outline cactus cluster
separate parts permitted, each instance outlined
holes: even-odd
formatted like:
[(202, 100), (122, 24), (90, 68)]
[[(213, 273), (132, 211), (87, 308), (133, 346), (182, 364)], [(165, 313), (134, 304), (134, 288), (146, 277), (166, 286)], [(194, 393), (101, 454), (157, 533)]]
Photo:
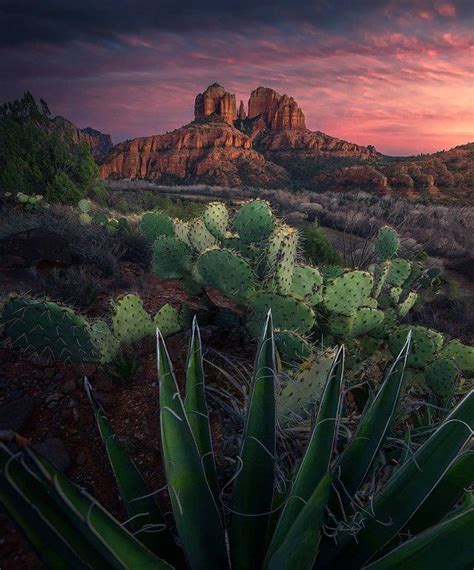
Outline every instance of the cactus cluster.
[(45, 202), (43, 195), (39, 194), (32, 195), (19, 192), (14, 195), (9, 192), (4, 193), (5, 198), (13, 198), (17, 205), (28, 210), (32, 210), (37, 209), (41, 207), (46, 208), (49, 206), (47, 202)]
[(182, 278), (188, 285), (191, 280), (199, 287), (216, 288), (246, 309), (246, 325), (254, 338), (268, 310), (272, 309), (278, 334), (277, 345), (285, 362), (302, 360), (295, 355), (308, 353), (307, 336), (316, 332), (329, 342), (351, 339), (369, 333), (384, 338), (408, 312), (417, 300), (417, 289), (425, 276), (418, 264), (396, 257), (400, 241), (397, 232), (387, 226), (380, 230), (375, 246), (381, 262), (365, 271), (345, 269), (337, 266), (318, 268), (301, 263), (298, 254), (299, 235), (297, 230), (278, 220), (267, 202), (257, 199), (242, 204), (232, 217), (224, 203), (211, 201), (202, 217), (188, 223), (177, 219), (172, 221), (174, 227), (173, 236), (160, 236), (154, 241), (153, 272), (162, 278)]
[(110, 327), (105, 320), (97, 320), (91, 323), (70, 308), (48, 301), (37, 300), (13, 295), (4, 303), (0, 323), (2, 331), (8, 345), (20, 348), (30, 355), (43, 357), (50, 361), (72, 362), (76, 363), (97, 362), (104, 364), (112, 361), (117, 354), (122, 343), (133, 343), (154, 334), (157, 327), (162, 331), (163, 336), (174, 334), (188, 324), (187, 313), (184, 307), (179, 311), (167, 303), (153, 317), (144, 309), (142, 301), (138, 295), (128, 294), (114, 302)]
[(416, 389), (421, 390), (427, 389), (440, 397), (450, 397), (454, 395), (460, 383), (462, 373), (472, 373), (474, 369), (474, 348), (463, 344), (456, 339), (446, 342), (442, 334), (426, 327), (404, 325), (396, 328), (388, 334), (388, 345), (393, 355), (403, 345), (410, 330), (412, 337), (412, 347), (406, 363), (411, 368), (411, 372), (416, 375)]

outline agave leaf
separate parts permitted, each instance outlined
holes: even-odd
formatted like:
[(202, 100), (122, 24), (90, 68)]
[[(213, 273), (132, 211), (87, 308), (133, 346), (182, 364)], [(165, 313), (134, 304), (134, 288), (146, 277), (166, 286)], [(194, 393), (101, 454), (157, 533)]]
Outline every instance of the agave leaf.
[(474, 507), (448, 519), (405, 542), (382, 558), (364, 568), (368, 570), (406, 570), (411, 569), (416, 570), (451, 569), (468, 570), (473, 567), (474, 559), (474, 543), (473, 539), (474, 517)]
[(459, 453), (472, 437), (474, 425), (474, 390), (472, 390), (452, 411), (441, 425), (415, 454), (399, 468), (377, 495), (371, 507), (371, 513), (366, 516), (363, 529), (356, 535), (356, 541), (352, 541), (340, 557), (349, 568), (356, 568), (368, 561), (405, 526), (449, 470)]
[(113, 568), (126, 570), (135, 567), (146, 570), (168, 570), (174, 568), (157, 557), (146, 548), (91, 496), (86, 492), (75, 485), (63, 474), (44, 458), (38, 455), (31, 449), (27, 449), (27, 453), (35, 465), (44, 482), (49, 485), (49, 489), (58, 506), (76, 529), (109, 563)]
[(269, 560), (285, 539), (290, 529), (306, 503), (310, 498), (327, 472), (330, 464), (336, 438), (342, 401), (342, 386), (344, 370), (344, 347), (340, 347), (335, 357), (328, 375), (317, 417), (306, 452), (298, 471), (278, 522), (270, 545), (267, 554), (267, 560)]
[(258, 568), (263, 559), (265, 541), (269, 523), (273, 497), (275, 454), (275, 346), (273, 334), (271, 312), (268, 312), (256, 358), (254, 374), (239, 460), (238, 472), (235, 478), (232, 501), (232, 515), (230, 535), (232, 568), (238, 570)]
[(186, 394), (184, 403), (187, 416), (201, 457), (208, 483), (212, 491), (217, 505), (220, 505), (219, 493), (215, 461), (212, 444), (208, 410), (206, 402), (205, 391), (205, 381), (202, 358), (202, 350), (200, 333), (196, 318), (196, 316), (193, 321), (192, 330), (192, 336), (189, 351), (186, 373)]
[[(373, 461), (385, 438), (394, 417), (402, 384), (411, 338), (409, 334), (407, 339), (399, 354), (389, 369), (384, 381), (375, 397), (368, 405), (364, 412), (354, 435), (342, 453), (334, 468), (335, 476), (335, 485), (337, 492), (339, 506), (344, 509), (364, 479)], [(335, 511), (339, 508), (333, 496), (332, 505)]]
[(53, 570), (67, 570), (71, 568), (79, 569), (93, 567), (112, 568), (78, 532), (70, 525), (69, 521), (58, 508), (54, 500), (50, 497), (44, 484), (20, 463), (13, 455), (4, 444), (0, 444), (0, 506), (23, 532), (39, 555)]
[(85, 377), (84, 382), (85, 391), (91, 403), (98, 428), (106, 449), (110, 464), (112, 468), (122, 500), (126, 508), (130, 522), (129, 524), (134, 536), (148, 548), (160, 556), (174, 562), (179, 560), (179, 552), (172, 536), (167, 527), (163, 516), (154, 498), (150, 493), (140, 473), (113, 431), (102, 409), (93, 396), (91, 385)]
[(161, 333), (157, 330), (158, 373), (160, 388), (160, 416), (162, 447), (166, 479), (178, 533), (189, 564), (194, 569), (223, 569), (228, 567), (228, 558), (224, 533), (218, 508), (206, 477), (200, 454), (189, 423), (174, 375), (170, 359)]
[(324, 521), (324, 511), (328, 501), (332, 478), (330, 474), (326, 473), (307, 501), (302, 507), (293, 524), (265, 566), (265, 570), (311, 570), (317, 555), (317, 550), (320, 538), (320, 531)]
[(468, 450), (457, 457), (445, 474), (420, 508), (410, 520), (405, 530), (414, 535), (437, 523), (450, 511), (463, 495), (474, 479), (474, 450)]

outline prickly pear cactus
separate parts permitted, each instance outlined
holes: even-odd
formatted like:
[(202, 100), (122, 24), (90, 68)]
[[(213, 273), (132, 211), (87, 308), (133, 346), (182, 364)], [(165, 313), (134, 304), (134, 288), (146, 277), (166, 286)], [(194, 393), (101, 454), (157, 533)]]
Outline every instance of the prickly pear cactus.
[(397, 328), (389, 334), (388, 339), (389, 348), (394, 356), (398, 355), (406, 341), (409, 331), (412, 330), (412, 341), (410, 351), (408, 355), (407, 364), (415, 368), (425, 368), (433, 359), (440, 347), (440, 337), (442, 345), (442, 336), (434, 331), (421, 326), (409, 326), (405, 325)]
[(219, 240), (225, 239), (229, 222), (229, 216), (227, 208), (225, 204), (221, 202), (210, 202), (208, 205), (203, 215), (203, 220), (206, 227), (213, 236)]
[(96, 212), (92, 217), (92, 221), (97, 224), (105, 226), (108, 224), (108, 218), (105, 214), (101, 212)]
[(333, 314), (328, 317), (328, 332), (335, 337), (344, 340), (354, 338), (367, 333), (381, 326), (384, 320), (384, 313), (376, 308), (368, 307), (361, 307), (355, 309), (352, 315), (348, 316), (337, 314)]
[(176, 279), (189, 277), (192, 267), (192, 248), (184, 242), (175, 238), (162, 236), (157, 238), (153, 245), (152, 270), (157, 276), (163, 279)]
[(11, 297), (4, 305), (2, 318), (3, 332), (10, 344), (33, 354), (52, 360), (68, 362), (91, 362), (97, 360), (98, 352), (92, 340), (92, 330), (88, 322), (71, 309), (52, 302), (42, 301), (19, 297)]
[(331, 349), (303, 363), (294, 378), (287, 380), (282, 386), (276, 398), (276, 410), (279, 423), (283, 426), (291, 425), (309, 417), (311, 411), (320, 401), (324, 388), (327, 376), (331, 368), (337, 350)]
[(241, 239), (245, 242), (259, 242), (267, 238), (273, 230), (275, 221), (272, 210), (268, 202), (258, 199), (245, 203), (240, 207), (235, 216), (233, 222), (233, 227)]
[(405, 317), (415, 304), (418, 298), (418, 294), (414, 291), (410, 291), (406, 297), (397, 307), (398, 313), (401, 318)]
[(84, 213), (84, 212), (79, 215), (80, 222), (86, 225), (87, 225), (91, 224), (92, 220), (92, 218), (88, 213)]
[(241, 256), (229, 250), (223, 249), (212, 249), (202, 253), (197, 262), (197, 268), (203, 281), (206, 286), (216, 288), (223, 292), (227, 296), (239, 300), (247, 298), (254, 291), (254, 279), (251, 267)]
[(159, 212), (151, 212), (143, 215), (139, 225), (141, 231), (149, 241), (153, 241), (160, 236), (164, 236), (173, 237), (175, 231), (173, 221), (166, 215)]
[(391, 285), (397, 287), (401, 287), (404, 283), (409, 277), (411, 272), (411, 263), (407, 260), (400, 258), (391, 260), (390, 267), (388, 274), (386, 278), (386, 282)]
[(385, 284), (388, 274), (390, 270), (390, 261), (386, 261), (380, 265), (374, 266), (374, 283), (372, 291), (372, 297), (378, 298)]
[(256, 337), (260, 334), (261, 328), (269, 309), (272, 309), (273, 322), (276, 329), (286, 330), (303, 334), (309, 331), (313, 326), (315, 322), (315, 316), (313, 310), (306, 304), (294, 298), (273, 293), (267, 293), (263, 292), (255, 295), (250, 301), (250, 313), (247, 326), (252, 335)]
[(175, 235), (176, 239), (180, 240), (190, 246), (189, 235), (189, 222), (175, 218), (173, 220)]
[(349, 271), (338, 277), (337, 277), (326, 286), (323, 295), (323, 302), (325, 307), (328, 311), (347, 316), (351, 316), (358, 307), (366, 305), (370, 295), (373, 285), (373, 280), (372, 276), (369, 272), (361, 271)]
[(201, 253), (210, 248), (214, 247), (218, 245), (218, 241), (208, 230), (202, 219), (198, 218), (190, 224), (188, 234), (189, 240), (194, 249)]
[(154, 324), (157, 329), (158, 327), (164, 338), (180, 331), (181, 329), (180, 315), (177, 309), (169, 304), (165, 304), (157, 313), (154, 318)]
[(397, 252), (400, 244), (400, 240), (397, 232), (392, 228), (388, 226), (383, 226), (379, 231), (375, 241), (375, 249), (382, 262), (392, 258)]
[(289, 226), (283, 224), (276, 227), (269, 239), (267, 251), (267, 261), (270, 273), (273, 275), (273, 280), (278, 292), (285, 294), (289, 292), (292, 286), (293, 272), (295, 267), (298, 239), (298, 234), (297, 230)]
[(112, 319), (112, 330), (114, 335), (122, 342), (132, 343), (137, 341), (154, 332), (154, 327), (152, 317), (145, 311), (142, 301), (138, 295), (133, 294), (129, 294), (119, 299), (115, 304)]
[(92, 339), (94, 344), (98, 349), (100, 354), (99, 361), (102, 365), (112, 361), (120, 348), (120, 342), (112, 333), (108, 325), (102, 320), (95, 321), (92, 326)]
[(90, 200), (86, 199), (81, 199), (78, 203), (79, 210), (83, 213), (87, 214), (89, 213), (91, 208), (91, 204)]
[(440, 355), (445, 358), (449, 358), (453, 359), (461, 370), (468, 372), (474, 372), (474, 347), (465, 345), (458, 340), (454, 339), (447, 343), (441, 350)]
[(438, 396), (447, 397), (454, 395), (457, 382), (459, 378), (459, 371), (452, 359), (445, 358), (441, 358), (434, 361), (428, 365), (425, 371), (425, 381), (428, 387)]
[(254, 262), (261, 254), (261, 248), (250, 243), (244, 242), (240, 238), (232, 237), (228, 237), (222, 240), (221, 244), (223, 248), (232, 250), (238, 253), (243, 257), (248, 260)]
[(309, 266), (299, 265), (295, 265), (292, 277), (292, 283), (288, 294), (300, 300), (306, 300), (312, 306), (322, 301), (322, 292), (321, 287), (323, 283), (323, 279), (318, 269)]
[(307, 359), (311, 356), (312, 351), (311, 346), (305, 338), (298, 334), (288, 331), (283, 331), (275, 330), (275, 342), (279, 355), (284, 366), (290, 366)]

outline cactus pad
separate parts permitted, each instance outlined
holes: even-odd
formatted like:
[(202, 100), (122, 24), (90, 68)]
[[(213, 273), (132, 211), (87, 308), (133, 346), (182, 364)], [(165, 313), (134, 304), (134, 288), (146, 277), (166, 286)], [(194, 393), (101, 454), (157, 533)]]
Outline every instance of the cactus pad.
[(56, 303), (17, 297), (12, 297), (5, 302), (2, 319), (3, 333), (11, 344), (28, 352), (53, 360), (68, 362), (88, 362), (95, 361), (99, 355), (92, 339), (92, 329), (85, 319), (75, 313), (72, 309), (58, 305)]
[(225, 204), (221, 202), (210, 202), (208, 205), (203, 215), (203, 220), (208, 231), (216, 238), (220, 240), (225, 239), (229, 220), (229, 215)]
[(287, 330), (303, 334), (310, 330), (315, 322), (315, 318), (313, 310), (306, 304), (294, 298), (273, 293), (259, 293), (252, 298), (250, 302), (250, 317), (247, 323), (248, 330), (256, 337), (260, 334), (262, 324), (265, 319), (269, 309), (271, 309), (275, 328), (283, 330)]
[(460, 369), (467, 372), (474, 372), (474, 347), (464, 345), (459, 340), (455, 339), (447, 343), (441, 350), (441, 355), (445, 358), (452, 358)]
[(296, 298), (303, 300), (308, 299), (309, 304), (314, 304), (320, 300), (321, 296), (319, 290), (323, 282), (322, 276), (316, 268), (308, 266), (298, 265), (294, 268), (291, 287), (288, 293)]
[(280, 225), (275, 230), (270, 237), (267, 250), (267, 262), (270, 270), (273, 274), (274, 282), (277, 288), (280, 293), (287, 293), (291, 290), (293, 274), (295, 265), (298, 240), (298, 231), (286, 225)]
[(274, 218), (272, 210), (269, 204), (263, 200), (257, 199), (244, 203), (238, 210), (234, 218), (233, 225), (240, 238), (245, 242), (259, 242), (267, 238), (273, 230), (274, 226)]
[(92, 220), (95, 223), (101, 225), (107, 225), (108, 221), (108, 217), (103, 213), (102, 212), (98, 212), (93, 215)]
[(459, 372), (456, 366), (452, 360), (447, 358), (442, 358), (434, 361), (428, 365), (425, 371), (425, 380), (427, 385), (437, 396), (448, 397), (453, 395), (455, 391), (457, 381), (459, 377)]
[(390, 269), (386, 279), (387, 283), (393, 286), (401, 287), (404, 283), (409, 277), (411, 272), (411, 263), (404, 259), (399, 258), (391, 260)]
[(181, 318), (178, 310), (169, 304), (165, 304), (157, 313), (154, 318), (154, 324), (160, 331), (164, 338), (165, 337), (176, 333), (181, 330)]
[(173, 219), (175, 238), (189, 245), (190, 245), (189, 236), (189, 222), (176, 218)]
[(395, 255), (398, 250), (400, 243), (399, 237), (397, 232), (392, 228), (388, 226), (383, 226), (379, 231), (375, 241), (375, 249), (381, 260), (385, 261), (391, 258)]
[(277, 350), (284, 365), (289, 366), (293, 364), (309, 358), (312, 352), (310, 344), (301, 336), (295, 333), (288, 331), (275, 331), (275, 339)]
[(223, 248), (229, 249), (234, 251), (238, 253), (247, 259), (251, 261), (255, 261), (260, 255), (259, 248), (254, 246), (253, 244), (242, 241), (240, 238), (229, 237), (222, 240), (221, 244)]
[(189, 276), (192, 264), (192, 251), (189, 245), (175, 238), (161, 236), (157, 238), (153, 245), (152, 270), (157, 276), (163, 279), (185, 278)]
[(299, 421), (308, 418), (313, 407), (319, 402), (323, 392), (327, 377), (331, 368), (336, 352), (335, 350), (331, 349), (324, 353), (302, 364), (298, 372), (295, 377), (287, 381), (282, 387), (276, 398), (276, 404), (277, 416), (280, 424), (285, 426)]
[(376, 299), (379, 295), (386, 281), (390, 268), (391, 262), (387, 261), (382, 264), (375, 266), (374, 271), (374, 283), (372, 291), (372, 296)]
[(389, 334), (388, 339), (389, 348), (394, 356), (398, 355), (406, 341), (407, 336), (410, 330), (412, 330), (412, 342), (407, 361), (407, 365), (417, 368), (425, 368), (434, 357), (437, 350), (437, 341), (435, 335), (438, 334), (422, 326), (400, 326)]
[(370, 273), (362, 271), (349, 271), (336, 278), (326, 286), (323, 295), (323, 300), (325, 307), (328, 311), (337, 313), (342, 315), (349, 316), (359, 307), (366, 304), (373, 286), (373, 279)]
[(82, 212), (79, 216), (80, 221), (84, 224), (87, 225), (91, 224), (92, 220), (92, 218), (88, 213)]
[(214, 247), (218, 244), (218, 240), (208, 231), (202, 219), (199, 218), (190, 223), (188, 235), (190, 243), (194, 249), (201, 253), (210, 248)]
[(97, 320), (92, 326), (92, 339), (100, 354), (99, 361), (101, 364), (105, 364), (113, 360), (119, 349), (120, 345), (119, 341), (112, 333), (108, 325), (103, 320)]
[(414, 291), (410, 291), (406, 297), (405, 300), (401, 302), (398, 306), (398, 313), (401, 318), (405, 317), (415, 304), (418, 298), (418, 294)]
[(201, 254), (197, 262), (197, 269), (205, 285), (209, 287), (217, 288), (229, 297), (239, 299), (246, 298), (253, 291), (254, 287), (252, 270), (248, 263), (239, 255), (229, 250), (223, 249), (212, 249)]
[(113, 334), (122, 342), (131, 343), (140, 340), (146, 336), (153, 334), (154, 330), (153, 320), (143, 307), (143, 303), (139, 296), (132, 294), (128, 294), (117, 301), (114, 307), (114, 313), (112, 317), (112, 326)]
[(78, 202), (78, 206), (81, 212), (84, 213), (89, 213), (89, 212), (91, 208), (91, 204), (90, 200), (86, 199), (82, 199)]
[(140, 229), (148, 240), (153, 241), (160, 236), (174, 237), (174, 225), (171, 219), (165, 214), (158, 212), (151, 212), (143, 215), (139, 225)]
[(384, 313), (376, 308), (366, 307), (359, 307), (351, 316), (347, 316), (335, 314), (330, 315), (328, 329), (329, 333), (336, 337), (343, 339), (347, 339), (357, 337), (381, 326), (384, 319)]

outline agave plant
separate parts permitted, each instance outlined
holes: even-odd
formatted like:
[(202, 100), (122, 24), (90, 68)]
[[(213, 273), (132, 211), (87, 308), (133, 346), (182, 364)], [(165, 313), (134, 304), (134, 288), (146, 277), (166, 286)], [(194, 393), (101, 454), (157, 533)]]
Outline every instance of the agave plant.
[[(368, 403), (355, 433), (340, 454), (335, 453), (343, 405), (344, 347), (339, 348), (330, 370), (307, 448), (285, 497), (275, 496), (275, 474), (277, 434), (275, 408), (275, 347), (271, 314), (267, 316), (256, 358), (240, 453), (237, 458), (235, 475), (219, 490), (207, 407), (200, 333), (194, 321), (186, 371), (186, 396), (182, 400), (162, 334), (157, 331), (157, 343), (162, 453), (167, 489), (175, 521), (171, 529), (136, 468), (113, 432), (86, 379), (85, 384), (129, 520), (121, 524), (87, 493), (26, 445), (18, 454), (2, 444), (0, 448), (0, 505), (24, 532), (49, 568), (142, 569), (192, 568), (197, 569), (254, 569), (369, 568), (373, 570), (394, 569), (471, 568), (474, 560), (472, 533), (474, 526), (474, 507), (455, 508), (472, 480), (474, 452), (468, 448), (474, 430), (474, 391), (465, 397), (425, 443), (403, 461), (369, 504), (360, 504), (357, 492), (365, 481), (395, 417), (410, 341), (410, 337), (389, 369), (376, 397)], [(330, 529), (338, 525), (337, 542), (330, 538)], [(222, 499), (232, 486), (231, 501)]]

